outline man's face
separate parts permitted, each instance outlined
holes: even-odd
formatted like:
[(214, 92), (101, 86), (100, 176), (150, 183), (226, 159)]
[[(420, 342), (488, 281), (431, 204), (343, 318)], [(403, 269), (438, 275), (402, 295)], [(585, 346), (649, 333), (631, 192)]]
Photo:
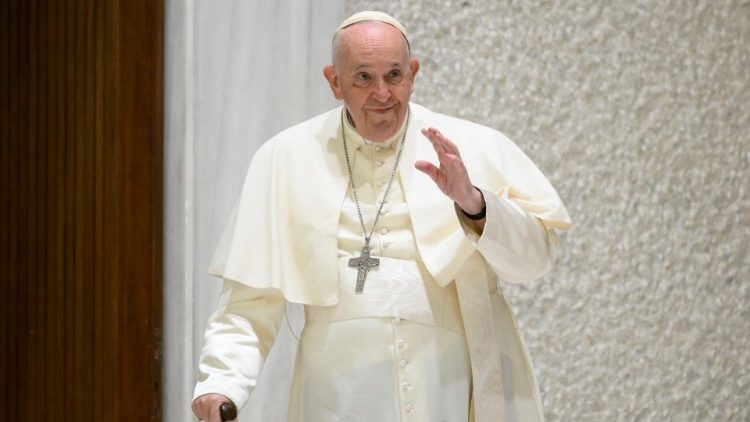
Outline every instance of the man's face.
[(377, 142), (387, 140), (395, 134), (404, 122), (413, 86), (414, 78), (419, 68), (417, 59), (410, 59), (406, 41), (401, 33), (391, 25), (380, 22), (364, 22), (347, 27), (340, 32), (334, 65), (325, 67), (324, 73), (336, 98), (343, 101), (352, 118), (357, 132), (366, 139)]

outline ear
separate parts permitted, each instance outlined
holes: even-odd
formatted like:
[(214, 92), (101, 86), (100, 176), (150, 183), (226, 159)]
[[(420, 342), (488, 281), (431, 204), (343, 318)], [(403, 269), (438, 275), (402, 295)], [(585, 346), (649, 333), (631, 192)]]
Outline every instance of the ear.
[(411, 87), (410, 91), (413, 93), (415, 77), (419, 70), (420, 66), (420, 64), (417, 58), (412, 58), (409, 62), (410, 71), (411, 75)]
[(420, 67), (420, 65), (419, 60), (416, 58), (411, 58), (409, 62), (410, 71), (413, 79), (418, 72)]
[(324, 76), (328, 82), (332, 92), (333, 96), (338, 100), (342, 100), (341, 89), (340, 82), (333, 66), (332, 65), (328, 65), (324, 67), (323, 72)]

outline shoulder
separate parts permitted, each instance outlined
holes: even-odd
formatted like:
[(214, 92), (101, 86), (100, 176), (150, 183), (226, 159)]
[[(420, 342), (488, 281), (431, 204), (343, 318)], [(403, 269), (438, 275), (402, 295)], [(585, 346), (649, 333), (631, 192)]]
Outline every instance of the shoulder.
[(419, 124), (425, 127), (434, 127), (440, 131), (449, 139), (456, 144), (462, 152), (475, 150), (479, 153), (483, 153), (502, 152), (505, 148), (518, 149), (511, 140), (498, 130), (472, 121), (432, 111), (422, 106), (415, 104), (410, 105), (414, 111), (415, 117), (419, 120)]
[(281, 131), (262, 144), (256, 153), (256, 157), (268, 158), (280, 154), (303, 154), (311, 148), (319, 146), (330, 138), (336, 136), (336, 132), (339, 124), (340, 107), (337, 107)]

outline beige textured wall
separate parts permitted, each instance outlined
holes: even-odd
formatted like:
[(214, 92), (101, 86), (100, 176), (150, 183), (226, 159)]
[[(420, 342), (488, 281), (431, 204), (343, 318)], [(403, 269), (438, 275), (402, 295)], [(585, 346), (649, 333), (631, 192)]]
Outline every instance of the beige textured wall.
[(528, 342), (541, 386), (546, 415), (550, 421), (652, 420), (691, 421), (750, 421), (750, 132), (750, 1), (521, 1), (477, 0), (371, 1), (347, 0), (347, 13), (373, 8), (389, 12), (404, 22), (422, 65), (414, 100), (431, 108), (495, 127), (514, 139), (549, 177), (562, 196), (574, 220), (553, 273), (529, 285), (505, 287)]

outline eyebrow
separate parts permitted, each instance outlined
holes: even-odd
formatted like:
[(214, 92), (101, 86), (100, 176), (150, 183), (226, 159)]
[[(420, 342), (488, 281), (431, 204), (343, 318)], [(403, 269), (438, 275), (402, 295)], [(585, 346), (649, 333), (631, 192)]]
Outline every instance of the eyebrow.
[[(359, 65), (354, 69), (357, 71), (362, 70), (360, 69), (370, 67), (373, 65), (370, 63), (364, 63)], [(401, 67), (400, 63), (396, 62), (393, 62), (391, 65), (391, 69), (394, 68), (399, 68)]]

